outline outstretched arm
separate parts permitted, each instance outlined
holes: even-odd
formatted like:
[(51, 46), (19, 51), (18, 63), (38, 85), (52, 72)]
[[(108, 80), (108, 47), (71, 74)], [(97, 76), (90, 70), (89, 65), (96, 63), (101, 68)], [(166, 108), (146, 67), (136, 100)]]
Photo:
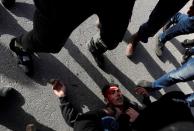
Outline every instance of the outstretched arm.
[(53, 87), (52, 86), (54, 94), (59, 98), (61, 103), (60, 107), (61, 109), (62, 115), (66, 122), (69, 126), (73, 127), (76, 120), (79, 114), (79, 113), (68, 100), (67, 96), (66, 95), (66, 87), (62, 82), (57, 80), (53, 80), (51, 83)]
[(73, 127), (75, 122), (76, 122), (76, 120), (81, 113), (78, 112), (68, 100), (67, 97), (61, 97), (59, 98), (61, 103), (60, 107), (61, 109), (62, 115), (66, 122), (69, 126)]

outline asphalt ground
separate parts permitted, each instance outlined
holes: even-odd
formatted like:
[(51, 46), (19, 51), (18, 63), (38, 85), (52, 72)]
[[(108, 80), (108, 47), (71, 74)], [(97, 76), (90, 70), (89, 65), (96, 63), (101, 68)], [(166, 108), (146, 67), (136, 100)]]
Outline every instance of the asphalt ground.
[[(34, 57), (35, 75), (31, 78), (25, 75), (17, 65), (17, 61), (9, 49), (9, 43), (12, 38), (31, 30), (33, 26), (32, 22), (34, 7), (32, 0), (17, 0), (16, 5), (10, 10), (5, 9), (1, 4), (0, 7), (0, 85), (6, 87), (12, 87), (16, 90), (16, 94), (10, 102), (10, 107), (0, 111), (0, 131), (21, 131), (25, 130), (25, 125), (29, 123), (33, 123), (37, 126), (39, 130), (46, 131), (66, 131), (73, 130), (67, 126), (62, 117), (59, 106), (59, 101), (52, 91), (51, 87), (47, 82), (52, 78), (59, 79), (66, 83), (68, 90), (68, 95), (75, 106), (81, 110), (85, 111), (99, 108), (104, 105), (103, 98), (101, 94), (100, 89), (105, 83), (112, 82), (119, 84), (125, 96), (137, 102), (141, 105), (141, 97), (134, 94), (133, 89), (139, 80), (147, 80), (152, 81), (158, 78), (162, 75), (177, 67), (179, 67), (184, 49), (180, 43), (186, 38), (192, 38), (193, 34), (177, 37), (168, 42), (166, 45), (162, 59), (159, 59), (155, 54), (156, 35), (149, 39), (148, 43), (139, 44), (132, 60), (125, 56), (125, 51), (130, 35), (136, 32), (141, 24), (145, 22), (157, 2), (156, 0), (140, 0), (136, 2), (131, 20), (127, 31), (123, 40), (115, 50), (105, 52), (105, 69), (103, 70), (97, 66), (92, 56), (88, 50), (86, 44), (99, 30), (97, 29), (95, 24), (98, 18), (95, 14), (91, 16), (72, 32), (64, 47), (58, 54), (49, 54), (41, 53)], [(153, 102), (160, 95), (173, 90), (180, 90), (187, 94), (193, 92), (194, 86), (193, 80), (189, 82), (181, 83), (161, 90), (157, 95), (152, 97)], [(190, 2), (182, 11), (185, 12), (189, 6)]]

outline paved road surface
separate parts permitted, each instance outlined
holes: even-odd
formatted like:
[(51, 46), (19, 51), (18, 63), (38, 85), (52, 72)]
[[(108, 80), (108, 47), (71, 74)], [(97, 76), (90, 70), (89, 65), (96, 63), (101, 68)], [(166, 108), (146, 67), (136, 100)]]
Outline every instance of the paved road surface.
[[(132, 60), (128, 59), (124, 54), (128, 39), (131, 34), (137, 31), (139, 26), (148, 19), (149, 14), (154, 7), (157, 1), (155, 0), (142, 0), (136, 2), (131, 21), (123, 41), (115, 50), (106, 52), (106, 67), (105, 72), (98, 67), (96, 65), (93, 58), (87, 49), (86, 44), (99, 30), (95, 27), (95, 21), (97, 20), (97, 16), (93, 15), (84, 22), (72, 33), (63, 49), (57, 54), (40, 54), (35, 58), (35, 74), (33, 78), (27, 77), (17, 65), (16, 60), (13, 56), (8, 47), (10, 39), (32, 29), (32, 20), (34, 8), (32, 0), (18, 0), (15, 7), (9, 11), (0, 4), (0, 77), (1, 86), (13, 86), (18, 92), (13, 101), (12, 100), (13, 105), (8, 109), (0, 112), (0, 131), (23, 131), (27, 123), (34, 123), (43, 131), (67, 131), (72, 130), (65, 123), (61, 115), (59, 105), (59, 101), (53, 94), (51, 88), (47, 82), (50, 78), (55, 78), (63, 80), (68, 86), (68, 93), (74, 104), (85, 111), (101, 107), (103, 104), (103, 99), (100, 92), (100, 88), (107, 82), (114, 82), (119, 84), (122, 88), (122, 90), (127, 97), (136, 101), (139, 102), (140, 98), (133, 93), (132, 89), (138, 81), (144, 79), (152, 81), (163, 74), (180, 65), (181, 57), (184, 50), (179, 43), (186, 38), (192, 38), (193, 35), (182, 36), (174, 39), (166, 44), (167, 47), (164, 52), (164, 56), (161, 61), (154, 53), (156, 37), (150, 38), (148, 44), (142, 44), (137, 47), (137, 52)], [(161, 91), (162, 94), (171, 90), (181, 90), (187, 93), (193, 92), (194, 86), (193, 81), (186, 83), (181, 83), (177, 85)]]

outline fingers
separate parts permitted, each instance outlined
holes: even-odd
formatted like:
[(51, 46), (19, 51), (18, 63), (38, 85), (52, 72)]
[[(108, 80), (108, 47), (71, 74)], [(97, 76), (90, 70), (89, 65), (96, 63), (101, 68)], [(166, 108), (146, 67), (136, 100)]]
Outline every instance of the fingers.
[(51, 86), (52, 85), (53, 90), (62, 90), (60, 89), (65, 87), (63, 83), (61, 81), (57, 80), (53, 80), (51, 81), (50, 82)]
[(62, 88), (63, 86), (60, 81), (55, 81), (53, 84), (53, 89), (57, 90)]
[(54, 79), (51, 79), (49, 82), (52, 86), (53, 91), (55, 95), (59, 97), (63, 97), (66, 96), (66, 87), (63, 83), (62, 81)]
[(60, 92), (61, 91), (65, 91), (66, 88), (64, 84), (62, 84), (64, 83), (59, 80), (58, 80), (53, 79), (48, 82), (52, 85), (52, 89), (55, 91)]
[(136, 94), (140, 95), (144, 95), (148, 96), (149, 94), (147, 90), (145, 88), (141, 87), (136, 87), (134, 90)]
[(133, 108), (129, 107), (126, 112), (135, 112), (135, 110)]
[(134, 109), (129, 107), (126, 111), (126, 115), (127, 114), (130, 116), (134, 114), (135, 110)]
[(130, 118), (129, 120), (130, 122), (134, 122), (137, 118), (139, 116), (139, 112), (138, 112), (134, 109), (130, 107), (129, 107), (126, 112), (127, 116), (128, 114)]

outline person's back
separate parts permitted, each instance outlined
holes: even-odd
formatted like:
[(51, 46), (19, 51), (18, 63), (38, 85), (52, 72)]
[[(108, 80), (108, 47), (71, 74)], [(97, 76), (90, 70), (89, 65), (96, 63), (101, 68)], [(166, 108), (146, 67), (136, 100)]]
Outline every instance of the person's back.
[(185, 99), (186, 99), (185, 95), (181, 92), (170, 92), (160, 98), (158, 101), (154, 102), (147, 107), (142, 111), (137, 119), (134, 124), (134, 128), (138, 131), (154, 131), (161, 130), (167, 128), (168, 128), (168, 126), (176, 124), (178, 122), (190, 122), (194, 124), (194, 118), (192, 115), (190, 108), (188, 107), (188, 103), (186, 103)]

